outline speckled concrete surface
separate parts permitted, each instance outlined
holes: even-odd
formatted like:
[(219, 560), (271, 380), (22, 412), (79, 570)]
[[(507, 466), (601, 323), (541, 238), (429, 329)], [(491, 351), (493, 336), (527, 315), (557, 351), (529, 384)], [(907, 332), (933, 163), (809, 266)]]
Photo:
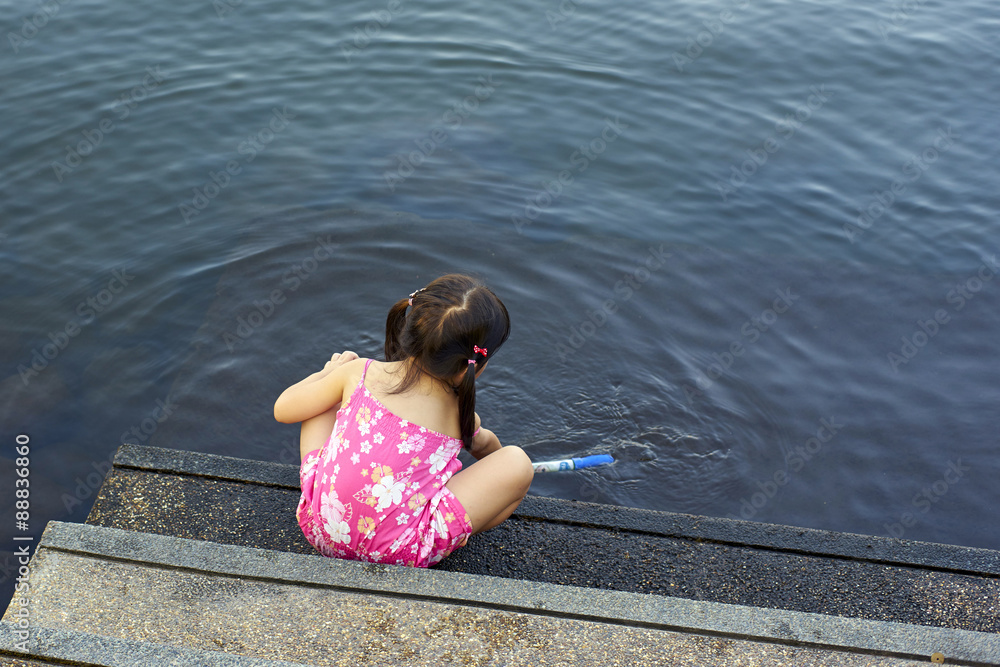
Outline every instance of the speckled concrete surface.
[[(561, 620), (567, 619), (653, 630), (679, 631), (691, 634), (914, 659), (939, 651), (962, 660), (1000, 665), (1000, 635), (747, 607), (658, 596), (564, 586), (459, 573), (354, 562), (78, 524), (51, 522), (47, 527), (32, 565), (32, 599), (46, 607), (75, 595), (70, 582), (93, 576), (75, 563), (81, 561), (132, 564), (124, 572), (152, 568), (169, 572), (194, 573), (228, 587), (235, 581), (267, 582), (277, 585), (336, 591), (368, 598), (389, 599), (400, 605), (418, 602), (503, 611)], [(122, 605), (132, 596), (146, 594), (146, 587), (126, 583), (119, 596)], [(98, 575), (103, 583), (116, 579), (105, 573)]]
[[(27, 643), (36, 659), (25, 659), (17, 657), (0, 648), (0, 665), (10, 665), (20, 667), (34, 667), (40, 665), (80, 665), (99, 667), (293, 667), (301, 663), (266, 660), (255, 657), (232, 655), (216, 651), (198, 650), (161, 643), (141, 642), (66, 629), (36, 628)], [(0, 623), (0, 647), (12, 646), (17, 639), (10, 623)]]
[(297, 489), (166, 474), (150, 473), (115, 468), (104, 481), (87, 520), (88, 524), (118, 527), (131, 530), (302, 553), (316, 553), (305, 540), (295, 519), (295, 512), (299, 496)]
[[(819, 554), (908, 566), (922, 566), (954, 572), (1000, 576), (1000, 551), (819, 530), (722, 518), (663, 512), (528, 496), (518, 509), (518, 516), (552, 522), (597, 527), (705, 541), (795, 552)], [(125, 444), (121, 446), (115, 456), (115, 468), (184, 475), (284, 488), (298, 492), (298, 466), (247, 460), (202, 453)]]
[(683, 633), (416, 600), (350, 593), (324, 588), (211, 575), (93, 558), (41, 549), (33, 576), (35, 622), (48, 628), (237, 655), (321, 665), (421, 665), (599, 666), (620, 665), (817, 666), (863, 665), (892, 667), (921, 664), (910, 660)]
[(0, 654), (0, 666), (7, 667), (47, 667), (51, 665), (66, 664), (64, 663), (60, 663), (48, 661), (43, 661), (31, 659), (24, 659), (12, 656), (4, 655)]
[[(752, 606), (1000, 633), (1000, 577), (993, 573), (995, 552), (803, 530), (784, 527), (597, 506), (581, 509), (574, 503), (529, 498), (524, 511), (496, 529), (476, 537), (437, 567), (442, 570)], [(313, 553), (293, 519), (298, 490), (288, 486), (290, 467), (264, 463), (262, 470), (244, 461), (239, 472), (254, 482), (231, 481), (165, 472), (171, 465), (204, 471), (219, 462), (209, 456), (186, 453), (178, 460), (167, 449), (156, 462), (158, 473), (116, 466), (101, 490), (87, 523), (297, 553)], [(857, 557), (870, 552), (899, 561), (911, 552), (918, 563), (902, 565)], [(959, 573), (930, 566), (936, 559), (967, 572), (981, 567), (985, 573)], [(808, 537), (833, 554), (805, 553)], [(142, 465), (142, 451), (129, 452), (129, 465)], [(741, 532), (757, 546), (717, 541), (739, 539)]]

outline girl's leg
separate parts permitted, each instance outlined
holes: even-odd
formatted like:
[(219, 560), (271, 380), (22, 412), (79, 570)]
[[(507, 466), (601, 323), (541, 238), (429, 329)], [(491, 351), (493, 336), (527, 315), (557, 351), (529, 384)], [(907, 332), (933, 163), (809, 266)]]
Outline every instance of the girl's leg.
[[(332, 434), (335, 425), (337, 411), (342, 404), (338, 403), (327, 411), (301, 422), (300, 441), (300, 460), (304, 461), (308, 454), (323, 447)], [(334, 354), (324, 368), (331, 369), (358, 358), (356, 353), (349, 351)]]
[(300, 440), (300, 457), (303, 462), (308, 454), (323, 447), (333, 432), (340, 403), (329, 410), (306, 420), (301, 423)]
[(474, 534), (488, 530), (500, 524), (512, 515), (523, 499), (523, 496), (514, 502), (499, 513), (496, 517), (481, 528), (475, 530)]
[(453, 493), (469, 514), (473, 527), (473, 535), (497, 526), (510, 516), (526, 495), (534, 473), (529, 457), (517, 446), (504, 446), (454, 475), (446, 485)]

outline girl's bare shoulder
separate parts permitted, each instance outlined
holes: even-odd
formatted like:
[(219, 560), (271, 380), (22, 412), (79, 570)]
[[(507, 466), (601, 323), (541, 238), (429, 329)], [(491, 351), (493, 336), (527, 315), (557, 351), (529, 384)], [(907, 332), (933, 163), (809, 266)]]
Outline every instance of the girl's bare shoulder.
[[(365, 385), (370, 390), (375, 390), (380, 393), (391, 392), (399, 383), (405, 374), (402, 362), (385, 362), (372, 359), (365, 378)], [(362, 363), (357, 373), (359, 378), (364, 372), (364, 363)], [(367, 359), (358, 360), (367, 363)]]
[[(345, 363), (337, 370), (344, 375), (345, 383), (345, 388), (349, 387), (353, 389), (365, 374), (365, 367), (369, 360), (368, 358), (360, 357)], [(373, 367), (380, 362), (371, 359)], [(369, 369), (369, 376), (371, 373), (371, 369)]]

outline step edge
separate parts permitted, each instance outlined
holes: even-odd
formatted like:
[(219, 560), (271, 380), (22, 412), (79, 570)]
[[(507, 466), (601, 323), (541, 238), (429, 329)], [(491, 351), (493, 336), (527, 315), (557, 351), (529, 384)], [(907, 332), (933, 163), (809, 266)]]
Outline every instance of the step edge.
[[(515, 513), (516, 517), (632, 532), (641, 532), (693, 541), (703, 541), (809, 555), (837, 557), (883, 564), (922, 568), (979, 576), (1000, 577), (1000, 551), (980, 548), (766, 523), (618, 506), (528, 495)], [(114, 458), (115, 467), (141, 470), (164, 474), (190, 475), (299, 490), (298, 467), (294, 465), (252, 460), (219, 455), (130, 444), (120, 446)]]
[(363, 594), (398, 597), (465, 606), (497, 608), (508, 611), (734, 638), (824, 649), (926, 660), (933, 652), (942, 652), (950, 659), (972, 664), (1000, 664), (1000, 634), (772, 609), (517, 580), (471, 574), (348, 561), (248, 547), (229, 545), (80, 524), (49, 522), (38, 548), (153, 566), (307, 586), (319, 586)]
[(41, 627), (31, 628), (24, 646), (29, 650), (22, 652), (16, 648), (20, 641), (18, 624), (8, 621), (0, 621), (0, 656), (10, 656), (25, 659), (46, 659), (64, 661), (96, 667), (147, 667), (152, 664), (163, 665), (201, 667), (312, 667), (306, 664), (264, 659), (238, 654), (204, 650), (151, 642), (146, 642), (59, 628)]

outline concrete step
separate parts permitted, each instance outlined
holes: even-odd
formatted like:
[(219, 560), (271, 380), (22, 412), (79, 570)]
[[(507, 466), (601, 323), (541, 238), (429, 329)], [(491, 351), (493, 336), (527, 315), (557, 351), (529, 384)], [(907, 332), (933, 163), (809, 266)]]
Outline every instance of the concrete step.
[(165, 667), (300, 667), (301, 663), (267, 660), (244, 656), (236, 656), (216, 651), (200, 650), (98, 635), (80, 631), (41, 627), (32, 629), (28, 640), (24, 641), (25, 651), (19, 650), (18, 645), (22, 643), (17, 624), (9, 621), (1, 621), (0, 629), (0, 666), (29, 667), (70, 664), (91, 667)]
[[(66, 662), (73, 664), (256, 664), (373, 665), (582, 665), (770, 665), (903, 667), (926, 663), (935, 652), (946, 656), (946, 664), (1000, 665), (1000, 635), (690, 600), (666, 596), (577, 587), (453, 572), (371, 564), (88, 525), (51, 522), (30, 563), (29, 590), (14, 598), (0, 629), (4, 647), (11, 645), (22, 597), (30, 602), (29, 641), (39, 664)], [(133, 662), (92, 655), (101, 647), (131, 655)], [(137, 659), (141, 655), (165, 655), (165, 661)], [(17, 649), (5, 648), (7, 658), (21, 656)], [(218, 662), (196, 662), (201, 654)]]
[[(1000, 552), (954, 546), (557, 500), (529, 496), (511, 520), (475, 538), (435, 568), (439, 570), (718, 603), (993, 633), (1000, 632)], [(299, 492), (297, 467), (180, 451), (128, 445), (121, 447), (87, 522), (94, 525), (303, 554), (315, 553), (302, 536), (294, 517)]]

